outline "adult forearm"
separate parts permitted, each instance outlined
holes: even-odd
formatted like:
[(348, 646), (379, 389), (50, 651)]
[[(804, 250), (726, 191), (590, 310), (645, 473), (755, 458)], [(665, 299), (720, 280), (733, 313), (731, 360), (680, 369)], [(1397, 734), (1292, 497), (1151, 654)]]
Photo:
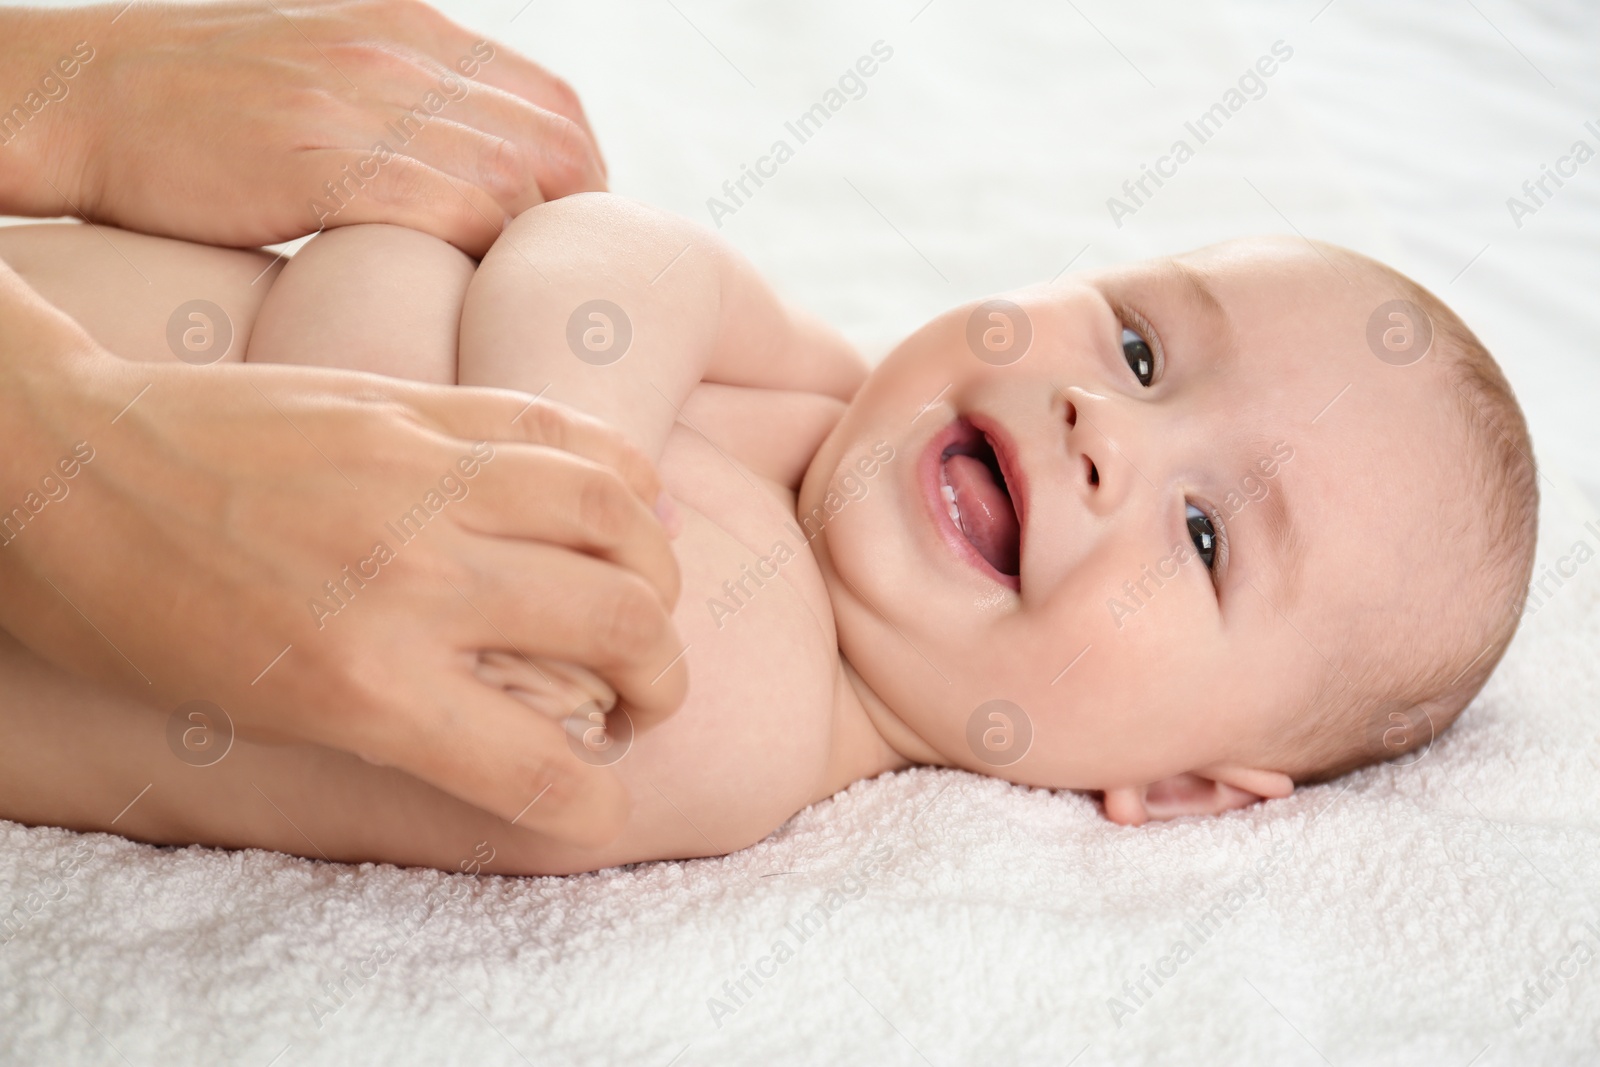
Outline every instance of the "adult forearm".
[(95, 368), (115, 358), (97, 347), (78, 326), (31, 289), (12, 271), (0, 262), (0, 626), (37, 651), (55, 645), (55, 660), (72, 659), (83, 634), (74, 633), (63, 613), (71, 610), (38, 567), (38, 555), (29, 550), (41, 543), (71, 537), (72, 529), (61, 524), (72, 487), (111, 427), (114, 400), (95, 388)]
[(43, 216), (76, 214), (79, 202), (86, 128), (94, 112), (79, 90), (86, 72), (92, 68), (106, 37), (114, 32), (115, 7), (89, 7), (64, 9), (0, 8), (0, 41), (5, 41), (5, 62), (0, 65), (0, 214)]
[[(111, 359), (73, 322), (35, 292), (14, 272), (0, 261), (0, 520), (38, 479), (44, 459), (76, 432), (73, 425), (87, 416), (83, 408), (63, 402), (74, 381), (80, 380), (98, 359)], [(8, 535), (0, 521), (0, 546), (4, 546), (14, 534)]]

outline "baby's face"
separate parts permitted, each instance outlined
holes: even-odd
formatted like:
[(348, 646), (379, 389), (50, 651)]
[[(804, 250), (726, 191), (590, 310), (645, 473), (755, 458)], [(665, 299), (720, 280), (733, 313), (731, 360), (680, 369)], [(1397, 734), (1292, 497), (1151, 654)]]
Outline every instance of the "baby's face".
[(1396, 594), (1410, 554), (1435, 542), (1439, 496), (1460, 483), (1441, 447), (1452, 417), (1436, 358), (1401, 367), (1377, 358), (1366, 337), (1375, 310), (1396, 295), (1330, 264), (1305, 242), (1251, 238), (1182, 257), (1075, 276), (1007, 295), (1011, 306), (965, 305), (935, 319), (900, 345), (873, 373), (811, 465), (800, 498), (836, 610), (841, 650), (867, 685), (904, 727), (951, 764), (1029, 784), (1086, 790), (1139, 785), (1230, 766), (1271, 770), (1272, 740), (1312, 696), (1312, 686), (1361, 621)]

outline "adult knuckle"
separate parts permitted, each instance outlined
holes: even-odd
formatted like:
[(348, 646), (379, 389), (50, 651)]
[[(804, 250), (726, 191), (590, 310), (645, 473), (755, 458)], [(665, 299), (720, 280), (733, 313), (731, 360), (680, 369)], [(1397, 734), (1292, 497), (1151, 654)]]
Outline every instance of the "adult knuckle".
[(521, 193), (526, 182), (528, 171), (525, 155), (521, 147), (510, 139), (486, 135), (480, 150), (479, 169), (481, 185), (498, 199), (510, 199)]
[(370, 0), (370, 8), (376, 18), (386, 25), (397, 25), (411, 27), (424, 27), (431, 24), (429, 6), (419, 0)]
[(645, 653), (657, 640), (664, 624), (664, 614), (656, 595), (644, 580), (630, 574), (626, 576), (610, 590), (600, 596), (596, 610), (595, 635), (608, 655), (619, 660), (632, 660)]
[(562, 817), (574, 810), (581, 797), (581, 785), (561, 754), (544, 752), (527, 755), (523, 773), (529, 784), (529, 792), (538, 798), (534, 811), (543, 818)]
[(321, 734), (370, 763), (381, 766), (392, 764), (392, 743), (396, 736), (395, 723), (398, 716), (392, 690), (393, 676), (392, 665), (372, 655), (345, 655), (327, 658), (320, 665), (323, 670), (322, 692), (328, 695), (330, 705), (338, 709), (334, 714), (325, 716)]
[(345, 69), (352, 69), (369, 79), (375, 76), (395, 78), (412, 74), (416, 68), (409, 56), (403, 54), (385, 38), (361, 37), (344, 41), (329, 47), (330, 61)]
[(568, 81), (561, 77), (547, 72), (548, 79), (547, 92), (553, 110), (565, 116), (574, 117), (581, 112), (581, 102), (578, 93)]
[(614, 473), (603, 469), (584, 472), (578, 494), (578, 521), (590, 540), (600, 547), (614, 547), (623, 537), (628, 526), (629, 510), (626, 490), (621, 481)]
[(385, 404), (353, 409), (358, 416), (348, 422), (341, 436), (342, 451), (363, 469), (373, 472), (408, 473), (419, 463), (419, 436), (417, 423), (401, 405)]
[[(467, 603), (460, 603), (459, 596), (472, 597), (499, 586), (504, 580), (492, 558), (481, 554), (461, 550), (461, 541), (436, 537), (433, 545), (416, 546), (421, 550), (396, 553), (396, 561), (419, 599), (444, 599), (444, 603), (435, 605), (441, 612), (476, 615), (476, 611)], [(404, 499), (392, 510), (398, 517), (390, 521), (401, 524), (402, 532), (425, 529), (432, 521), (424, 504), (413, 501), (408, 504)], [(448, 598), (457, 598), (453, 604)]]
[(589, 152), (586, 138), (581, 128), (571, 119), (558, 115), (554, 117), (542, 147), (546, 165), (547, 179), (552, 188), (571, 189), (582, 187), (588, 175)]
[(555, 405), (542, 401), (534, 401), (523, 415), (534, 440), (538, 443), (554, 449), (567, 450), (568, 430), (570, 419), (566, 411)]
[(397, 22), (420, 31), (436, 33), (450, 24), (450, 20), (435, 8), (421, 0), (386, 0), (392, 18)]
[(374, 202), (385, 208), (395, 208), (421, 206), (429, 209), (436, 205), (437, 191), (432, 175), (423, 167), (408, 159), (396, 157), (390, 159), (382, 170), (382, 180), (372, 183), (369, 188)]

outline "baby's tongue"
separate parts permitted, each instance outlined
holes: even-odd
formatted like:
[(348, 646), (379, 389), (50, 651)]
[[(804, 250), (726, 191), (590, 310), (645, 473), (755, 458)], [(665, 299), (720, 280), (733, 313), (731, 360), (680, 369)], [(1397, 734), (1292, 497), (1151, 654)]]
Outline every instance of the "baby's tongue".
[(945, 479), (955, 491), (963, 532), (984, 558), (1001, 574), (1016, 576), (1019, 572), (1020, 529), (1012, 502), (1006, 491), (997, 484), (987, 464), (976, 457), (956, 454), (945, 461)]

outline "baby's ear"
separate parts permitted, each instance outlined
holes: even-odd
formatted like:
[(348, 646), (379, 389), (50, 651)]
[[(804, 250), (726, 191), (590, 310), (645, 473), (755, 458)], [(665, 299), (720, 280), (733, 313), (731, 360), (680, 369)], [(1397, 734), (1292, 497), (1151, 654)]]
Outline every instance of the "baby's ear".
[(1107, 818), (1120, 825), (1137, 826), (1151, 820), (1164, 820), (1193, 815), (1213, 815), (1244, 807), (1263, 799), (1288, 797), (1294, 790), (1294, 781), (1282, 773), (1232, 766), (1219, 766), (1192, 773), (1182, 773), (1145, 786), (1112, 788), (1104, 791), (1104, 805)]

